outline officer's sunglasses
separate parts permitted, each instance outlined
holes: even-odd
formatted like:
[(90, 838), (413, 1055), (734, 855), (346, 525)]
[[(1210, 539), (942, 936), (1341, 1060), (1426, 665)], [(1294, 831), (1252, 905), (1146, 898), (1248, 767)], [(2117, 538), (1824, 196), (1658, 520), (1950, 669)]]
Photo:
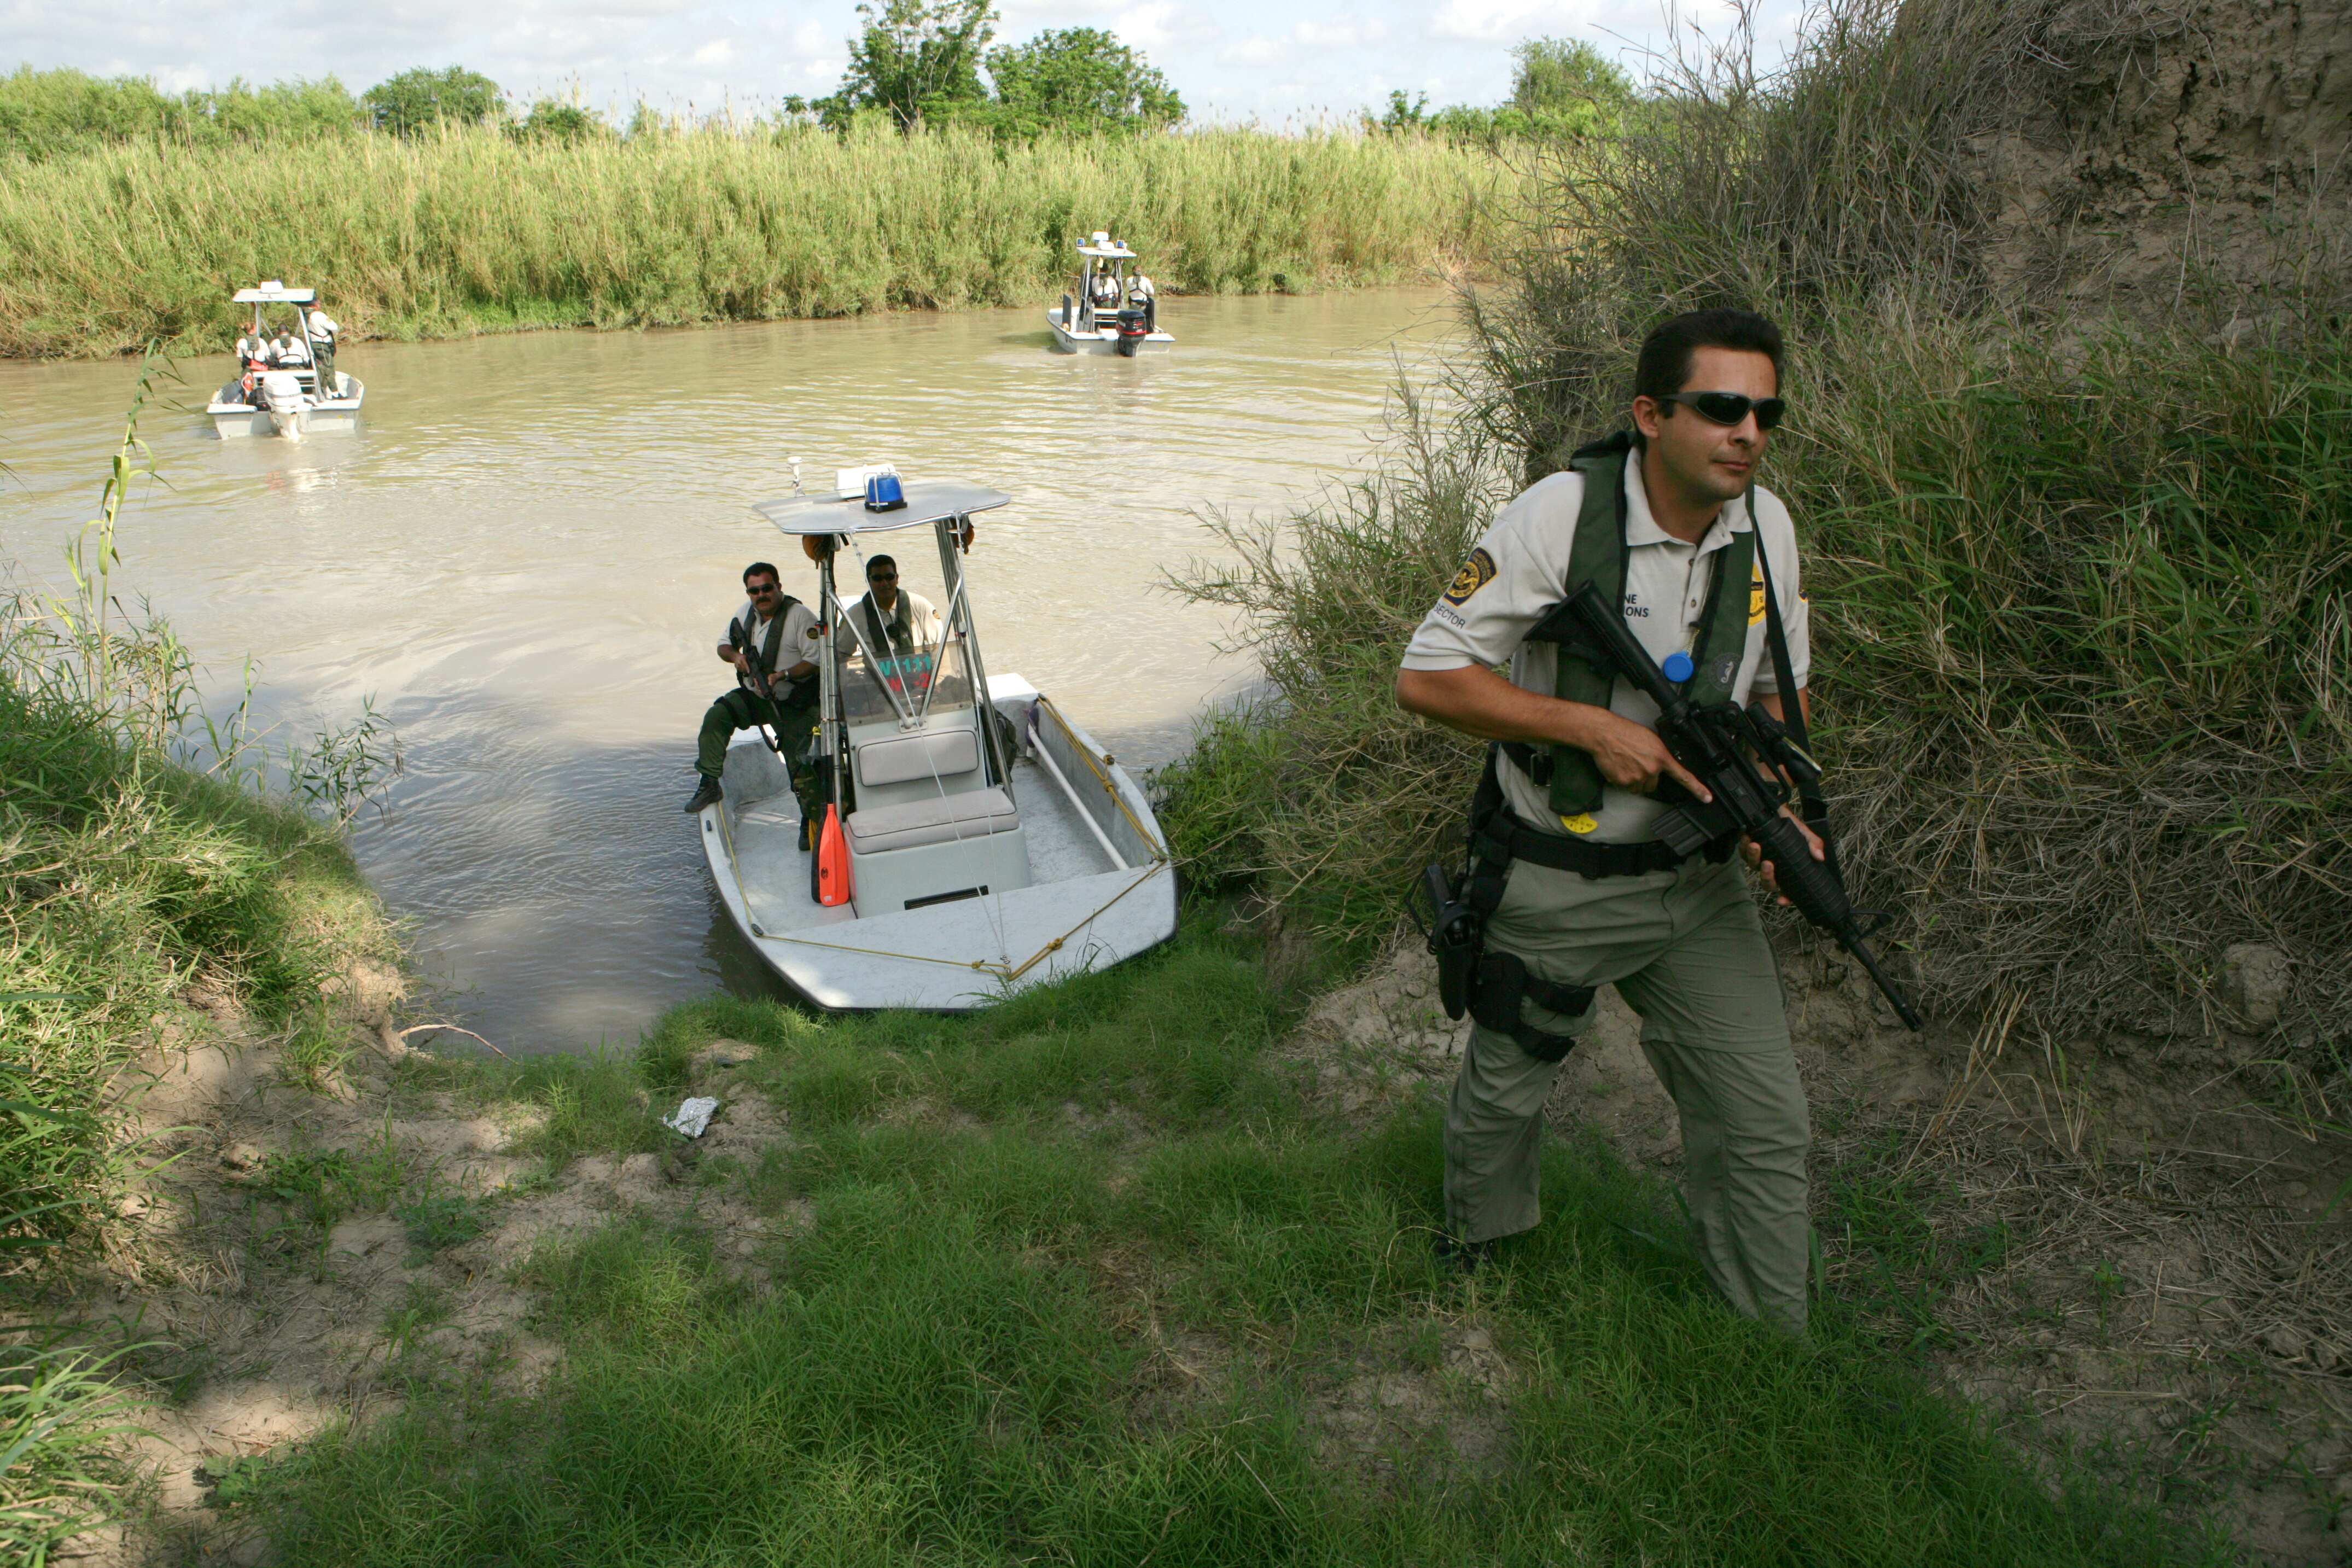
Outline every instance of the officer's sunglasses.
[(779, 591), (779, 585), (773, 582), (765, 582), (749, 587), (747, 591), (753, 596), (763, 596), (775, 593)]
[(1736, 427), (1753, 412), (1759, 431), (1771, 431), (1780, 423), (1785, 412), (1785, 401), (1778, 397), (1754, 399), (1743, 394), (1720, 391), (1666, 394), (1659, 398), (1659, 402), (1686, 405), (1715, 424)]

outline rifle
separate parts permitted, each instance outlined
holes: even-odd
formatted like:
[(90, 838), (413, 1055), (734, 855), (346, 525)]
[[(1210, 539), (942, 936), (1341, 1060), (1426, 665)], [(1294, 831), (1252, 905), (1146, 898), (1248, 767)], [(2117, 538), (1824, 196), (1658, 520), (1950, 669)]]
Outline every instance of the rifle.
[[(1922, 1021), (1865, 941), (1885, 916), (1853, 908), (1832, 862), (1817, 862), (1798, 826), (1782, 810), (1791, 794), (1783, 779), (1798, 779), (1809, 789), (1820, 779), (1820, 768), (1760, 703), (1743, 710), (1733, 703), (1696, 706), (1666, 676), (1626, 624), (1622, 611), (1588, 582), (1538, 625), (1530, 638), (1556, 642), (1593, 656), (1651, 698), (1661, 711), (1655, 728), (1676, 759), (1712, 792), (1712, 801), (1702, 802), (1672, 780), (1662, 780), (1656, 796), (1673, 806), (1660, 822), (1660, 837), (1679, 854), (1727, 848), (1739, 836), (1754, 841), (1772, 867), (1778, 889), (1811, 924), (1829, 933), (1866, 971), (1908, 1029), (1919, 1031)], [(1865, 932), (1863, 915), (1876, 915)]]

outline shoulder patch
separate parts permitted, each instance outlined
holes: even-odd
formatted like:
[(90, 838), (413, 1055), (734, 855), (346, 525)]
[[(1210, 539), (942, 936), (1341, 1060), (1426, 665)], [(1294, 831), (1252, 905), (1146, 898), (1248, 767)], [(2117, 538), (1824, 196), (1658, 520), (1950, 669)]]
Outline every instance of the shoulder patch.
[(1475, 549), (1459, 570), (1443, 597), (1444, 603), (1459, 606), (1496, 577), (1497, 570), (1494, 559), (1488, 550), (1481, 547)]

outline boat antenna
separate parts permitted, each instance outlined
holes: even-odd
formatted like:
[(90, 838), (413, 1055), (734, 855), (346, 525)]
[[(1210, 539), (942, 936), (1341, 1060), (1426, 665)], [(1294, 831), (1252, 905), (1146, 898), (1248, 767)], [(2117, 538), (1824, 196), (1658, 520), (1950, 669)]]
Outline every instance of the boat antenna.
[(791, 469), (793, 480), (795, 496), (804, 493), (801, 472), (801, 460), (796, 455), (787, 454), (784, 458)]

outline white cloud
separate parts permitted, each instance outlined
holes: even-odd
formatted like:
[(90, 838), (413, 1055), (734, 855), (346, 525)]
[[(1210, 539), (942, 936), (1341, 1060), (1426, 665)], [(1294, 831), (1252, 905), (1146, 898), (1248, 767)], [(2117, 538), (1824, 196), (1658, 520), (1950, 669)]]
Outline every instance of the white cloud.
[(1532, 34), (1570, 31), (1577, 20), (1559, 0), (1446, 0), (1428, 29), (1436, 37), (1477, 42), (1510, 42)]

